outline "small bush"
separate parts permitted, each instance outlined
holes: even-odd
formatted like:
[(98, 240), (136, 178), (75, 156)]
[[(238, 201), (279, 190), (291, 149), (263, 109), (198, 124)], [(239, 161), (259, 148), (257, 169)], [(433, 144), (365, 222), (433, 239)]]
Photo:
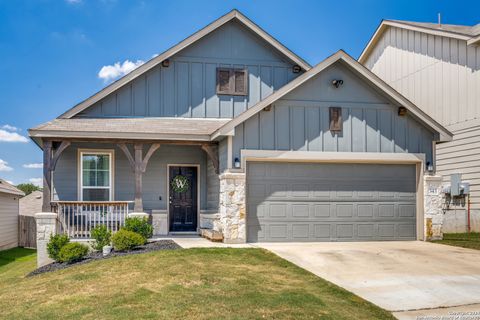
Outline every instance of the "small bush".
[(62, 247), (59, 253), (59, 258), (61, 262), (72, 263), (80, 260), (86, 256), (88, 252), (88, 248), (86, 245), (76, 242), (72, 242), (67, 244)]
[(152, 237), (153, 233), (153, 226), (149, 223), (147, 218), (143, 218), (143, 219), (136, 217), (131, 217), (133, 218), (129, 218), (125, 219), (125, 224), (124, 229), (140, 234), (144, 239), (144, 244), (148, 238)]
[(110, 245), (111, 241), (111, 237), (112, 235), (111, 231), (107, 229), (108, 228), (104, 225), (99, 225), (97, 226), (91, 230), (91, 237), (95, 240), (92, 245), (93, 248), (98, 251), (101, 251), (104, 246)]
[(59, 234), (56, 235), (50, 236), (50, 239), (47, 245), (47, 251), (50, 258), (56, 261), (60, 261), (59, 258), (59, 254), (61, 250), (65, 245), (69, 243), (70, 239), (67, 235)]
[(130, 250), (145, 243), (145, 238), (141, 235), (135, 232), (124, 229), (121, 229), (113, 235), (112, 240), (113, 246), (116, 251), (121, 251)]

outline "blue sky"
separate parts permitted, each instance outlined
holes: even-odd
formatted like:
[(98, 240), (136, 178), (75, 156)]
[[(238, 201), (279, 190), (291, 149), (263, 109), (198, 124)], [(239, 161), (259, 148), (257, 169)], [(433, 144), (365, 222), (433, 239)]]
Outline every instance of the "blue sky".
[[(443, 0), (413, 1), (346, 1), (196, 1), (46, 0), (20, 1), (0, 0), (0, 177), (16, 184), (29, 181), (40, 182), (42, 155), (41, 150), (27, 138), (27, 129), (56, 117), (72, 106), (96, 92), (106, 85), (105, 77), (113, 76), (116, 71), (129, 70), (130, 64), (122, 64), (127, 60), (132, 62), (149, 60), (154, 54), (162, 52), (233, 8), (237, 8), (285, 45), (313, 65), (339, 49), (343, 49), (355, 57), (359, 55), (382, 18), (428, 22), (436, 22), (438, 12), (442, 13), (442, 23), (472, 25), (480, 22), (480, 1), (447, 1)], [(102, 74), (104, 78), (98, 77), (103, 66)], [(118, 62), (119, 66), (109, 67)]]

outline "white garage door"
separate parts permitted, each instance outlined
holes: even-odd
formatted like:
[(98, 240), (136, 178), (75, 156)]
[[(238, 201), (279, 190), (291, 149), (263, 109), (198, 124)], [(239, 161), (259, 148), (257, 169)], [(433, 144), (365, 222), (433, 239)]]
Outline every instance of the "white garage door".
[(255, 162), (248, 162), (247, 169), (247, 238), (249, 242), (339, 241), (398, 240), (416, 240), (416, 174), (415, 165), (371, 164), (342, 164)]

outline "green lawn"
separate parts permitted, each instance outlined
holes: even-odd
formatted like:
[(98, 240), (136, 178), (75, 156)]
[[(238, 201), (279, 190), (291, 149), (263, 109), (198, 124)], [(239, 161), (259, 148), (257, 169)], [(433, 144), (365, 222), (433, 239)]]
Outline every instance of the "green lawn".
[(203, 319), (393, 319), (391, 314), (340, 288), (262, 249), (223, 249), (189, 249), (169, 251), (160, 251), (144, 254), (119, 257), (76, 266), (58, 271), (27, 278), (26, 274), (35, 268), (35, 254), (31, 250), (17, 249), (0, 252), (0, 319)]
[(445, 233), (443, 236), (443, 240), (431, 241), (437, 243), (455, 246), (467, 248), (480, 250), (480, 233), (475, 233)]

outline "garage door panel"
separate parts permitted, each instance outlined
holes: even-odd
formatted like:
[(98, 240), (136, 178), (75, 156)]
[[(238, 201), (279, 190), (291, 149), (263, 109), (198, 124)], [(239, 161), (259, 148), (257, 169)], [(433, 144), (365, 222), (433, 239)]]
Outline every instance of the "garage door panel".
[(397, 232), (397, 237), (410, 239), (411, 238), (415, 236), (416, 229), (414, 224), (400, 224), (397, 226), (398, 234)]
[(301, 218), (308, 217), (310, 216), (309, 211), (309, 204), (293, 204), (291, 205), (292, 213), (292, 217), (297, 218)]
[(327, 203), (328, 204), (320, 204), (317, 203), (313, 204), (314, 208), (314, 212), (315, 212), (314, 216), (317, 217), (321, 217), (326, 218), (331, 216), (331, 205)]
[(269, 238), (277, 241), (282, 240), (289, 240), (288, 237), (288, 225), (286, 224), (269, 224), (268, 227)]
[(248, 241), (342, 241), (371, 240), (415, 240), (416, 228), (416, 208), (415, 165), (322, 164), (286, 163), (254, 163), (247, 164), (247, 226)]
[(375, 231), (376, 227), (375, 224), (363, 224), (363, 223), (357, 225), (357, 232), (358, 238), (365, 239), (373, 239), (375, 236)]
[(328, 240), (329, 242), (332, 237), (331, 238), (331, 233), (332, 225), (330, 224), (317, 224), (315, 223), (313, 224), (314, 228), (314, 238), (317, 239)]
[(270, 204), (268, 207), (268, 217), (271, 218), (277, 218), (281, 217), (286, 218), (287, 216), (288, 204), (284, 203), (280, 203), (278, 204)]
[(373, 218), (374, 216), (374, 207), (376, 207), (372, 204), (358, 204), (357, 207), (357, 213), (358, 217), (363, 218)]
[(292, 225), (292, 239), (295, 240), (303, 239), (307, 239), (311, 238), (310, 233), (310, 224), (298, 224), (296, 223)]
[(336, 234), (337, 238), (342, 239), (353, 239), (354, 237), (354, 225), (352, 224), (337, 224), (336, 227)]
[(395, 225), (393, 224), (379, 224), (378, 227), (378, 233), (379, 237), (384, 238), (391, 238), (391, 239), (395, 238)]

